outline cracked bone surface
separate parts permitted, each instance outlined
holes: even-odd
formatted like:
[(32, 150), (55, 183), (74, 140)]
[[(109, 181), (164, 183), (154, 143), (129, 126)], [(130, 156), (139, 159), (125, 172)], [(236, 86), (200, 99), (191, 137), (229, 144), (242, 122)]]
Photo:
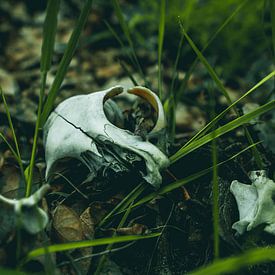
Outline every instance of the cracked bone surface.
[(274, 202), (275, 194), (275, 182), (268, 178), (267, 179), (266, 171), (261, 170), (259, 171), (254, 171), (250, 172), (249, 176), (252, 182), (251, 185), (241, 183), (235, 180), (231, 183), (230, 189), (234, 196), (236, 200), (239, 212), (240, 220), (234, 223), (232, 227), (234, 229), (240, 234), (242, 234), (246, 231), (250, 231), (259, 225), (265, 225), (264, 230), (269, 233), (275, 235), (275, 200)]
[[(117, 172), (128, 171), (138, 162), (144, 161), (145, 167), (139, 171), (143, 178), (154, 187), (158, 188), (162, 181), (160, 170), (168, 166), (169, 161), (166, 155), (154, 145), (148, 141), (144, 141), (141, 137), (129, 131), (116, 126), (107, 118), (103, 107), (106, 100), (122, 93), (124, 89), (120, 86), (116, 86), (109, 89), (85, 95), (74, 96), (62, 102), (50, 115), (44, 127), (44, 134), (43, 138), (44, 142), (46, 163), (46, 178), (48, 179), (58, 161), (65, 158), (76, 158), (86, 165), (89, 169), (91, 178), (96, 177), (100, 170), (103, 174), (107, 168)], [(166, 125), (164, 114), (163, 107), (159, 99), (153, 92), (146, 88), (138, 86), (127, 91), (127, 92), (141, 97), (150, 103), (157, 113), (157, 120), (152, 131), (148, 134), (162, 135)]]

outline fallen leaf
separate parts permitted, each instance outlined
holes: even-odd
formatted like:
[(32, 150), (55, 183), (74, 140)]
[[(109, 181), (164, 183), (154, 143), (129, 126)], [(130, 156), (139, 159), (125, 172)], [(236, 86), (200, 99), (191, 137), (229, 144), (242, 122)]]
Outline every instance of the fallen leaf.
[(77, 215), (72, 209), (64, 205), (59, 205), (55, 208), (53, 216), (53, 226), (56, 233), (57, 233), (56, 236), (60, 242), (65, 242), (80, 241), (84, 239), (84, 235), (80, 218)]

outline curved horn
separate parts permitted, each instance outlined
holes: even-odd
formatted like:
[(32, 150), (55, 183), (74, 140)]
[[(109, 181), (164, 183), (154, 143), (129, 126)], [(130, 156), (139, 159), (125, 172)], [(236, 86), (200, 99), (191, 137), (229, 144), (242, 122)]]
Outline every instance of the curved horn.
[(138, 96), (144, 99), (148, 102), (150, 103), (150, 104), (154, 109), (157, 113), (157, 119), (156, 123), (154, 127), (151, 131), (150, 133), (158, 132), (159, 131), (166, 127), (166, 121), (162, 104), (160, 100), (156, 94), (147, 88), (140, 86), (136, 86), (136, 87), (129, 89), (126, 91), (130, 94), (133, 94)]
[(119, 86), (115, 86), (105, 91), (104, 97), (103, 99), (103, 103), (107, 100), (120, 94), (123, 92), (123, 87), (118, 85)]

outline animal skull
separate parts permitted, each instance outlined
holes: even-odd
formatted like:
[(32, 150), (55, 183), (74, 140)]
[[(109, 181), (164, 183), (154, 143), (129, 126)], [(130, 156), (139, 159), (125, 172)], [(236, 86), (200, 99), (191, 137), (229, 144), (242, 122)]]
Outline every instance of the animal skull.
[(261, 170), (262, 171), (255, 171), (251, 172), (249, 176), (252, 182), (251, 185), (241, 183), (235, 180), (231, 183), (230, 189), (236, 199), (239, 211), (240, 220), (234, 223), (232, 227), (234, 229), (240, 234), (242, 234), (246, 231), (249, 231), (261, 224), (265, 224), (264, 231), (269, 233), (275, 235), (275, 204), (274, 200), (275, 194), (275, 182), (268, 178), (265, 171)]
[[(92, 177), (95, 177), (99, 171), (104, 171), (109, 168), (115, 171), (128, 171), (137, 162), (144, 161), (146, 168), (139, 172), (145, 180), (156, 188), (160, 186), (162, 179), (159, 170), (168, 166), (169, 161), (165, 154), (159, 150), (156, 146), (127, 130), (122, 129), (111, 123), (106, 116), (103, 106), (106, 100), (122, 93), (124, 89), (120, 86), (116, 86), (109, 89), (85, 95), (74, 96), (62, 102), (50, 115), (44, 127), (44, 140), (46, 164), (46, 179), (48, 179), (56, 163), (63, 158), (76, 158), (85, 164), (89, 169)], [(146, 88), (138, 86), (127, 91), (127, 92), (141, 97), (148, 101), (159, 115), (156, 123), (150, 134), (159, 135), (163, 134), (166, 124), (163, 107), (159, 99), (153, 92)]]

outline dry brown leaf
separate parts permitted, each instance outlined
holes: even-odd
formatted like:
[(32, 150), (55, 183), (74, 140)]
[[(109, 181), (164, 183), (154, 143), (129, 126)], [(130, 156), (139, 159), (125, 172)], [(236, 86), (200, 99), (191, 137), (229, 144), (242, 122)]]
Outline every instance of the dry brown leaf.
[(80, 222), (81, 220), (84, 236), (88, 239), (92, 239), (94, 236), (95, 231), (94, 226), (94, 221), (92, 216), (91, 215), (91, 207), (88, 207), (80, 216)]
[(130, 227), (128, 227), (118, 228), (116, 231), (117, 233), (123, 235), (140, 235), (144, 234), (147, 228), (145, 225), (141, 224), (134, 224)]
[(91, 214), (93, 217), (95, 225), (96, 224), (98, 224), (107, 214), (109, 209), (107, 207), (109, 206), (105, 203), (101, 202), (97, 201), (99, 202), (93, 202), (91, 205)]
[(2, 174), (0, 178), (1, 186), (1, 194), (8, 198), (16, 198), (18, 194), (18, 188), (19, 190), (21, 176), (19, 171), (15, 166), (5, 165), (4, 165), (2, 169)]
[(61, 242), (65, 242), (80, 241), (84, 239), (83, 229), (82, 228), (82, 224), (79, 217), (78, 216), (72, 209), (64, 205), (60, 205), (55, 208), (53, 215), (53, 226), (57, 236), (56, 236)]

